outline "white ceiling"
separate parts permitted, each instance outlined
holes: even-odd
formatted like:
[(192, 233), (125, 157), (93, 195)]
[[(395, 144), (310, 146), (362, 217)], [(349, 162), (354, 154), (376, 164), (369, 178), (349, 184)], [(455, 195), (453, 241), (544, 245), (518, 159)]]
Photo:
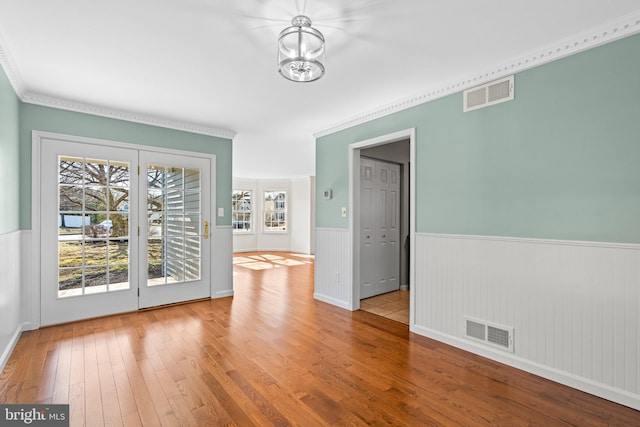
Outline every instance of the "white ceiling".
[[(125, 113), (134, 120), (153, 122), (234, 137), (233, 176), (247, 178), (289, 178), (314, 175), (314, 134), (356, 119), (362, 120), (406, 99), (418, 99), (456, 82), (468, 82), (470, 78), (531, 53), (557, 46), (562, 42), (640, 13), (639, 0), (351, 0), (250, 0), (236, 1), (210, 0), (0, 0), (0, 58), (19, 96), (25, 101), (115, 116)], [(306, 13), (326, 38), (326, 76), (313, 83), (293, 83), (281, 78), (276, 69), (276, 41), (279, 32), (290, 24), (292, 16)]]

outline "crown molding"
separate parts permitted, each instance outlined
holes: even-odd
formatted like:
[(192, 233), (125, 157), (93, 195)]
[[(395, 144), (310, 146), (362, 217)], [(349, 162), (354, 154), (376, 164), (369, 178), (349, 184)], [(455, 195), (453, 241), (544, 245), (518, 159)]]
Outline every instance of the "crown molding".
[(640, 33), (640, 11), (610, 22), (593, 28), (588, 31), (574, 35), (528, 52), (519, 57), (510, 59), (491, 69), (471, 74), (466, 78), (459, 80), (440, 83), (426, 91), (367, 112), (313, 133), (314, 138), (318, 138), (376, 119), (434, 100), (510, 75), (535, 67), (629, 36)]
[(10, 55), (7, 50), (2, 46), (6, 46), (3, 38), (0, 33), (0, 64), (4, 70), (7, 77), (14, 90), (20, 99), (20, 94), (24, 92), (24, 86), (18, 72), (12, 64), (15, 63), (10, 59)]
[(236, 136), (236, 132), (224, 129), (219, 129), (201, 125), (185, 122), (160, 118), (148, 115), (137, 114), (121, 110), (106, 108), (62, 99), (48, 96), (29, 93), (20, 96), (22, 102), (43, 106), (83, 113), (115, 119), (172, 129), (228, 139), (232, 139)]
[(4, 70), (6, 75), (16, 94), (22, 102), (27, 103), (104, 117), (183, 131), (228, 139), (232, 139), (236, 136), (236, 132), (225, 129), (220, 129), (181, 121), (158, 118), (149, 115), (137, 114), (121, 110), (100, 107), (39, 94), (27, 93), (19, 73), (14, 65), (6, 48), (6, 45), (0, 33), (0, 64)]

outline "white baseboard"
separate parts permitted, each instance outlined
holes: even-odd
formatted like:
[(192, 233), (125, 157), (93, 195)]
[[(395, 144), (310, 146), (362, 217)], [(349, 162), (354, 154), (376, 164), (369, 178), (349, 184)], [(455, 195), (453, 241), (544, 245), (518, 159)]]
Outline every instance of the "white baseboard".
[(251, 248), (245, 248), (241, 249), (237, 249), (239, 250), (234, 249), (233, 253), (240, 253), (257, 252), (258, 250), (259, 249)]
[(2, 353), (0, 357), (0, 371), (1, 373), (4, 369), (14, 349), (20, 338), (23, 331), (28, 330), (25, 326), (27, 324), (20, 324), (15, 331), (6, 347)]
[(210, 298), (214, 299), (228, 297), (235, 295), (233, 290), (225, 290), (223, 291), (218, 291)]
[(487, 358), (576, 389), (640, 411), (640, 396), (607, 386), (588, 379), (577, 376), (530, 361), (499, 350), (494, 350), (476, 343), (438, 332), (421, 326), (411, 325), (410, 331), (426, 337)]
[(322, 294), (316, 293), (313, 294), (314, 299), (345, 309), (351, 311), (355, 311), (351, 307), (347, 301), (342, 301)]

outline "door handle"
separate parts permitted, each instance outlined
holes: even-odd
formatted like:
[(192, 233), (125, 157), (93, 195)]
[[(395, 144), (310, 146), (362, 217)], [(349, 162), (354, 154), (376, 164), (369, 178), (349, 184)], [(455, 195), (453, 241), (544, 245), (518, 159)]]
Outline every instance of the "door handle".
[(208, 239), (209, 237), (209, 225), (208, 221), (204, 221), (204, 233), (202, 237), (205, 239)]

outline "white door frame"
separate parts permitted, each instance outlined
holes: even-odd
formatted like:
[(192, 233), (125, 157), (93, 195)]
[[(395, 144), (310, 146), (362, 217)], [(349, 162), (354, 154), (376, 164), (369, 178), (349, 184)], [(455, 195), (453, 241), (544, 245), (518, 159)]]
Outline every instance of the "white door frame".
[(349, 240), (351, 244), (352, 259), (351, 268), (351, 310), (358, 310), (360, 306), (360, 184), (360, 150), (409, 139), (410, 145), (410, 188), (409, 217), (410, 225), (409, 229), (410, 249), (409, 259), (410, 265), (409, 271), (410, 307), (410, 326), (415, 323), (414, 295), (415, 281), (415, 171), (415, 127), (389, 134), (349, 144)]
[[(144, 145), (119, 142), (115, 141), (33, 130), (32, 135), (31, 187), (32, 191), (31, 198), (31, 246), (32, 252), (31, 265), (24, 270), (31, 272), (25, 292), (26, 300), (24, 304), (26, 325), (25, 330), (39, 329), (41, 325), (41, 243), (41, 226), (40, 222), (41, 210), (40, 202), (41, 196), (41, 164), (42, 160), (41, 145), (43, 139), (85, 143), (120, 148), (149, 151), (172, 154), (197, 156), (209, 158), (211, 162), (211, 177), (213, 181), (211, 188), (211, 209), (212, 213), (217, 211), (216, 196), (216, 155), (207, 153), (185, 151)], [(209, 262), (212, 266), (217, 264), (214, 259), (216, 253), (215, 242), (212, 242), (211, 255)], [(214, 287), (213, 275), (215, 271), (211, 271), (211, 296), (220, 294)], [(216, 227), (216, 215), (212, 214), (210, 230), (214, 231)]]

